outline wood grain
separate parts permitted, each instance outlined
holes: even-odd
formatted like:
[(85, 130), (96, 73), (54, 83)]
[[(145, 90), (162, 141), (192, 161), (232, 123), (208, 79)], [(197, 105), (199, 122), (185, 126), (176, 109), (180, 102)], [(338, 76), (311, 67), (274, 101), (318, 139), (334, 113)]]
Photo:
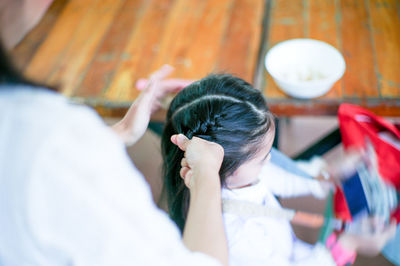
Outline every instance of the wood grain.
[[(400, 77), (398, 69), (400, 62), (400, 4), (398, 0), (278, 0), (222, 0), (218, 1), (206, 0), (69, 0), (56, 0), (43, 19), (12, 53), (18, 65), (28, 77), (38, 81), (59, 85), (64, 93), (79, 102), (93, 106), (103, 115), (119, 116), (123, 114), (139, 93), (134, 87), (137, 78), (145, 77), (165, 63), (175, 66), (176, 70), (172, 76), (185, 78), (198, 79), (211, 72), (231, 72), (249, 81), (257, 80), (257, 87), (262, 89), (272, 110), (278, 115), (335, 115), (338, 106), (344, 101), (361, 105), (382, 115), (400, 116)], [(289, 97), (278, 88), (266, 71), (263, 63), (266, 51), (279, 42), (294, 38), (312, 38), (324, 41), (338, 48), (344, 55), (347, 67), (344, 77), (324, 96), (310, 100), (300, 100)], [(159, 112), (154, 119), (161, 119), (165, 112)], [(260, 69), (256, 74), (256, 65)], [(271, 7), (268, 11), (265, 4)]]
[(151, 63), (157, 53), (157, 44), (158, 44), (163, 31), (163, 24), (167, 21), (168, 17), (164, 16), (165, 10), (169, 8), (171, 1), (167, 0), (165, 1), (151, 1), (143, 13), (143, 16), (139, 19), (135, 25), (135, 28), (124, 51), (124, 56), (116, 70), (114, 78), (104, 94), (105, 98), (117, 101), (133, 101), (139, 92), (135, 88), (135, 81), (141, 77), (147, 77), (151, 72)]
[[(257, 62), (257, 52), (260, 48), (262, 28), (262, 22), (263, 14), (265, 7), (265, 1), (243, 0), (236, 0), (233, 3), (230, 19), (228, 23), (228, 27), (223, 38), (220, 46), (218, 64), (217, 62), (216, 71), (231, 73), (239, 76), (248, 81), (252, 81), (254, 78), (255, 66), (254, 62)], [(249, 18), (259, 18), (258, 20)]]
[(116, 69), (124, 55), (124, 50), (127, 45), (130, 36), (135, 29), (132, 25), (135, 25), (147, 7), (144, 0), (141, 1), (125, 1), (116, 15), (114, 20), (111, 25), (93, 59), (91, 65), (82, 82), (73, 95), (77, 97), (85, 97), (90, 98), (101, 97), (113, 79)]
[[(289, 39), (306, 37), (305, 34), (305, 24), (304, 15), (305, 9), (304, 2), (301, 1), (272, 0), (271, 13), (269, 28), (269, 34), (267, 42), (268, 49), (280, 42)], [(265, 70), (264, 74), (266, 80), (264, 90), (268, 102), (271, 99), (284, 99), (288, 97), (285, 93), (283, 93), (273, 81), (270, 75)]]
[(344, 102), (358, 104), (379, 114), (397, 116), (400, 112), (400, 73), (397, 68), (400, 63), (400, 3), (395, 0), (311, 0), (295, 1), (273, 0), (270, 13), (268, 27), (269, 33), (266, 39), (269, 48), (277, 43), (288, 39), (299, 38), (311, 38), (321, 40), (329, 43), (341, 51), (345, 59), (347, 69), (342, 79), (337, 82), (327, 94), (315, 99), (305, 100), (294, 99), (284, 94), (276, 85), (265, 70), (262, 74), (261, 82), (270, 107), (279, 115), (289, 116), (296, 115), (335, 115), (338, 106)]
[(51, 84), (62, 84), (64, 96), (72, 96), (76, 88), (82, 81), (87, 68), (91, 62), (99, 45), (113, 20), (122, 3), (122, 0), (101, 0), (93, 3), (87, 13), (82, 17), (81, 17), (79, 26), (75, 31), (69, 45), (68, 49), (64, 51), (64, 55), (55, 69), (48, 78), (48, 82)]
[(15, 48), (11, 51), (11, 55), (16, 66), (22, 73), (35, 54), (38, 48), (44, 41), (48, 33), (54, 25), (66, 4), (68, 0), (55, 0), (48, 9), (45, 16), (41, 20), (36, 27), (33, 28)]
[(375, 50), (376, 60), (376, 70), (378, 77), (378, 87), (383, 98), (400, 98), (400, 72), (399, 68), (400, 64), (400, 2), (395, 0), (375, 0), (369, 2), (368, 8), (370, 13), (371, 33)]
[[(309, 37), (315, 39), (323, 41), (331, 45), (341, 51), (342, 49), (341, 45), (342, 43), (340, 31), (341, 29), (341, 24), (338, 18), (341, 16), (341, 11), (338, 5), (336, 0), (314, 0), (309, 2), (308, 6), (309, 10), (309, 20), (308, 18), (309, 24)], [(323, 98), (330, 99), (336, 99), (342, 97), (343, 84), (342, 80), (337, 81), (330, 90)]]
[(41, 82), (47, 82), (51, 74), (56, 71), (60, 61), (64, 59), (64, 55), (68, 48), (75, 31), (79, 27), (81, 18), (84, 17), (90, 8), (91, 4), (98, 0), (88, 0), (86, 1), (69, 1), (56, 22), (47, 35), (46, 39), (40, 46), (25, 70), (25, 75), (34, 80)]
[(195, 46), (196, 44), (194, 40), (200, 26), (201, 20), (204, 14), (207, 1), (201, 0), (191, 1), (177, 0), (169, 13), (168, 19), (165, 24), (160, 41), (157, 46), (158, 52), (157, 57), (154, 58), (151, 67), (153, 71), (165, 64), (170, 64), (176, 68), (173, 74), (174, 77), (181, 77), (188, 78), (188, 76), (185, 77), (183, 73), (186, 69), (191, 69), (195, 67), (188, 55), (188, 51), (191, 46)]
[[(344, 75), (344, 82), (345, 90), (344, 97), (353, 98), (379, 97), (376, 74), (374, 66), (375, 63), (374, 58), (374, 50), (371, 42), (370, 27), (367, 7), (365, 6), (363, 1), (355, 0), (341, 0), (342, 20), (342, 41), (343, 53), (346, 63), (346, 71)], [(351, 29), (349, 28), (351, 24)]]
[(196, 34), (193, 36), (191, 45), (188, 48), (184, 59), (188, 61), (188, 64), (179, 72), (182, 77), (190, 79), (197, 79), (201, 78), (215, 70), (215, 65), (222, 42), (222, 38), (225, 32), (228, 28), (230, 9), (232, 1), (228, 0), (224, 0), (216, 1), (208, 0), (200, 18), (197, 29)]

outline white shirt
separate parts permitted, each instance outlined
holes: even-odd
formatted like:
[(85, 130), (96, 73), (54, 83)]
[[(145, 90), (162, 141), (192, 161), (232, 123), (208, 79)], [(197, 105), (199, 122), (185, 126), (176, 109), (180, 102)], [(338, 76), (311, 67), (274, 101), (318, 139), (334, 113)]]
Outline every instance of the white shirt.
[[(230, 213), (224, 213), (224, 223), (228, 241), (230, 264), (232, 266), (263, 265), (335, 265), (329, 252), (321, 245), (312, 246), (296, 238), (294, 233), (288, 220), (272, 217), (248, 217)], [(271, 163), (267, 163), (263, 167), (259, 177), (259, 182), (254, 185), (238, 189), (223, 189), (222, 194), (222, 199), (243, 201), (271, 207), (281, 209), (281, 205), (274, 195), (278, 195), (284, 197), (290, 197), (309, 194), (320, 197), (323, 196), (324, 192), (319, 183), (314, 180), (296, 176), (287, 172)]]
[(43, 266), (72, 265), (76, 266), (89, 265), (218, 265), (217, 261), (203, 254), (190, 252), (183, 244), (178, 230), (165, 213), (157, 209), (152, 200), (149, 186), (128, 158), (123, 143), (101, 120), (96, 113), (89, 108), (71, 104), (63, 97), (52, 92), (24, 87), (14, 88), (2, 86), (0, 90), (0, 266), (10, 266), (39, 265)]

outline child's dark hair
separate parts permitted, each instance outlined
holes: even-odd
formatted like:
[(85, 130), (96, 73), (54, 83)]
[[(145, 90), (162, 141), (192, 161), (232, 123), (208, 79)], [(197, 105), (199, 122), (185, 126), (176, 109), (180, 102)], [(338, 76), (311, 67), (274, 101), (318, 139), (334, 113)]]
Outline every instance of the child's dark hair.
[(267, 132), (275, 129), (272, 115), (268, 110), (265, 100), (260, 91), (253, 88), (250, 84), (239, 78), (225, 74), (220, 75), (210, 75), (190, 85), (177, 94), (168, 109), (166, 122), (161, 141), (163, 161), (164, 192), (167, 198), (169, 212), (171, 217), (182, 231), (185, 223), (189, 201), (189, 192), (180, 176), (181, 161), (184, 153), (171, 143), (170, 138), (173, 134), (182, 133), (190, 139), (194, 136), (220, 144), (224, 149), (224, 159), (219, 173), (222, 186), (227, 177), (233, 174), (238, 167), (251, 158), (261, 149)]

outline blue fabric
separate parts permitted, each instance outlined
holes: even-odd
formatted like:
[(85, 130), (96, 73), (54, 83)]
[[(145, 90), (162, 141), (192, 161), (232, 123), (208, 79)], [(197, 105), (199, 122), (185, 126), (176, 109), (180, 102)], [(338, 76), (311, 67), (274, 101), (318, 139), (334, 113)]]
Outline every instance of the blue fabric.
[(279, 166), (289, 172), (306, 178), (312, 178), (312, 177), (299, 168), (293, 160), (281, 152), (274, 148), (272, 148), (271, 153), (271, 157), (270, 161), (274, 164)]
[(383, 255), (390, 261), (394, 264), (396, 265), (400, 265), (400, 225), (398, 225), (395, 236), (392, 240), (387, 243), (382, 252)]

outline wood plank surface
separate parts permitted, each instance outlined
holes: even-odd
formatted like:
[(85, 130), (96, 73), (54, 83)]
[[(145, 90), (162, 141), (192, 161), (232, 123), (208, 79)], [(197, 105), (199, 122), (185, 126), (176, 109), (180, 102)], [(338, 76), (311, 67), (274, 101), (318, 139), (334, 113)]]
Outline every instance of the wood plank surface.
[(176, 0), (174, 4), (170, 9), (168, 19), (165, 24), (160, 41), (159, 42), (156, 47), (158, 52), (152, 63), (151, 69), (155, 70), (164, 64), (169, 64), (175, 67), (174, 77), (181, 76), (183, 75), (184, 69), (193, 67), (191, 58), (188, 58), (188, 51), (192, 45), (196, 45), (194, 39), (200, 26), (201, 20), (208, 1), (192, 1)]
[[(370, 31), (370, 23), (369, 23), (367, 6), (364, 5), (364, 1), (354, 0), (342, 0), (341, 3), (342, 44), (343, 48), (343, 53), (346, 63), (346, 71), (343, 77), (344, 87), (346, 88), (344, 97), (356, 98), (378, 97), (379, 93), (377, 83), (377, 77), (376, 77), (374, 56), (375, 52), (372, 45)], [(351, 24), (351, 30), (347, 29)]]
[(400, 62), (400, 1), (392, 0), (375, 0), (369, 2), (369, 6), (371, 28), (371, 32), (375, 48), (376, 60), (376, 69), (378, 80), (378, 87), (383, 98), (400, 98), (400, 69), (399, 71)]
[(253, 17), (263, 17), (265, 7), (262, 1), (242, 0), (240, 1), (236, 0), (233, 4), (230, 19), (225, 35), (220, 46), (218, 64), (215, 70), (242, 76), (241, 77), (248, 81), (254, 80), (253, 73), (254, 75), (256, 65), (253, 63), (257, 61), (258, 54), (256, 52), (259, 48), (261, 39), (262, 27), (261, 21), (247, 19)]
[(93, 58), (91, 65), (82, 82), (75, 92), (75, 96), (91, 98), (102, 97), (104, 91), (110, 84), (114, 76), (117, 67), (121, 59), (124, 58), (124, 50), (135, 27), (131, 26), (136, 24), (139, 18), (143, 15), (143, 10), (148, 6), (144, 4), (145, 0), (140, 1), (125, 1), (116, 15), (114, 20), (101, 44)]
[[(198, 79), (212, 72), (224, 71), (234, 73), (249, 80), (253, 78), (259, 50), (265, 1), (255, 0), (195, 0), (191, 1), (181, 0), (125, 0), (111, 1), (89, 0), (85, 1), (71, 0), (55, 0), (54, 7), (49, 10), (43, 20), (47, 27), (33, 32), (34, 36), (25, 38), (22, 45), (32, 56), (23, 55), (22, 48), (13, 50), (17, 58), (25, 68), (25, 74), (32, 79), (60, 87), (63, 93), (80, 102), (89, 104), (104, 111), (108, 108), (122, 109), (137, 97), (138, 93), (134, 86), (137, 79), (147, 76), (162, 65), (167, 63), (177, 68), (173, 76), (185, 78)], [(36, 50), (27, 44), (36, 41)]]
[[(166, 62), (176, 67), (174, 77), (198, 79), (212, 72), (226, 72), (233, 73), (249, 81), (256, 80), (256, 86), (264, 92), (272, 111), (280, 115), (335, 115), (340, 102), (349, 102), (358, 104), (383, 115), (400, 116), (400, 78), (398, 67), (400, 63), (400, 4), (398, 0), (224, 0), (217, 1), (208, 0), (55, 0), (40, 23), (11, 53), (19, 66), (29, 78), (61, 87), (63, 93), (76, 101), (93, 106), (103, 115), (122, 115), (139, 93), (134, 87), (136, 80), (146, 76)], [(343, 78), (324, 96), (310, 100), (301, 100), (289, 97), (279, 89), (265, 70), (264, 59), (266, 51), (279, 42), (294, 38), (313, 38), (327, 42), (341, 51), (346, 61), (347, 69)], [(158, 117), (162, 120), (164, 114), (160, 113)]]
[[(344, 102), (348, 102), (361, 105), (382, 115), (389, 115), (396, 116), (400, 115), (400, 75), (397, 67), (400, 63), (400, 3), (396, 0), (310, 0), (296, 1), (272, 0), (267, 32), (269, 32), (265, 40), (267, 47), (266, 51), (279, 42), (295, 38), (311, 38), (324, 41), (332, 45), (342, 52), (346, 63), (346, 71), (342, 79), (338, 81), (328, 93), (315, 99), (303, 100), (292, 98), (279, 89), (265, 69), (261, 72), (262, 77), (260, 83), (272, 111), (280, 115), (335, 115), (340, 104)], [(266, 52), (260, 57), (259, 66), (264, 59)]]
[(25, 40), (20, 43), (11, 51), (11, 55), (15, 64), (19, 70), (23, 72), (27, 65), (26, 63), (30, 61), (35, 54), (40, 45), (42, 44), (46, 37), (48, 33), (51, 29), (59, 17), (61, 12), (69, 0), (57, 0), (52, 3), (47, 12), (47, 13), (41, 20), (36, 27), (35, 27), (25, 36)]
[(82, 82), (87, 67), (90, 63), (100, 43), (108, 29), (121, 5), (123, 0), (99, 0), (91, 4), (91, 9), (84, 15), (80, 21), (79, 27), (74, 31), (74, 36), (69, 45), (68, 49), (64, 51), (64, 56), (57, 67), (48, 78), (48, 82), (51, 84), (62, 84), (63, 92), (66, 96), (72, 96), (76, 88)]
[[(307, 20), (309, 29), (307, 30), (310, 38), (320, 40), (325, 42), (335, 47), (340, 51), (342, 50), (342, 36), (339, 34), (340, 30), (340, 21), (338, 21), (338, 16), (340, 16), (340, 9), (336, 0), (316, 0), (312, 1), (309, 1), (307, 6), (309, 10), (306, 14), (310, 17)], [(337, 81), (331, 89), (325, 96), (325, 98), (330, 99), (336, 99), (342, 97), (343, 93), (343, 84), (342, 80)]]
[[(272, 1), (271, 6), (269, 28), (269, 35), (267, 41), (268, 48), (271, 48), (278, 43), (285, 40), (295, 38), (304, 38), (305, 25), (304, 14), (305, 10), (303, 1), (270, 0)], [(280, 90), (274, 82), (269, 74), (267, 74), (265, 69), (263, 73), (264, 73), (266, 80), (263, 90), (268, 102), (271, 99), (283, 99), (287, 98), (286, 94)]]
[[(56, 71), (59, 64), (64, 58), (64, 54), (68, 49), (74, 33), (79, 26), (81, 18), (85, 16), (88, 11), (92, 3), (96, 2), (96, 0), (88, 0), (86, 1), (69, 1), (61, 13), (58, 19), (47, 35), (45, 40), (38, 49), (30, 62), (27, 62), (27, 66), (25, 71), (25, 75), (30, 78), (39, 82), (46, 83), (53, 71)], [(22, 41), (27, 41), (27, 38)]]
[[(157, 52), (155, 48), (158, 42), (163, 30), (162, 26), (167, 18), (164, 14), (164, 10), (169, 7), (171, 1), (149, 1), (142, 11), (142, 15), (134, 25), (134, 29), (125, 48), (119, 65), (115, 70), (115, 74), (109, 86), (104, 93), (104, 98), (114, 101), (132, 101), (138, 95), (138, 91), (136, 90), (134, 85), (136, 80), (141, 77), (145, 77), (149, 75), (151, 71), (149, 68), (149, 62), (151, 62), (155, 53)], [(142, 74), (145, 76), (137, 76)], [(143, 71), (140, 73), (137, 71)]]

